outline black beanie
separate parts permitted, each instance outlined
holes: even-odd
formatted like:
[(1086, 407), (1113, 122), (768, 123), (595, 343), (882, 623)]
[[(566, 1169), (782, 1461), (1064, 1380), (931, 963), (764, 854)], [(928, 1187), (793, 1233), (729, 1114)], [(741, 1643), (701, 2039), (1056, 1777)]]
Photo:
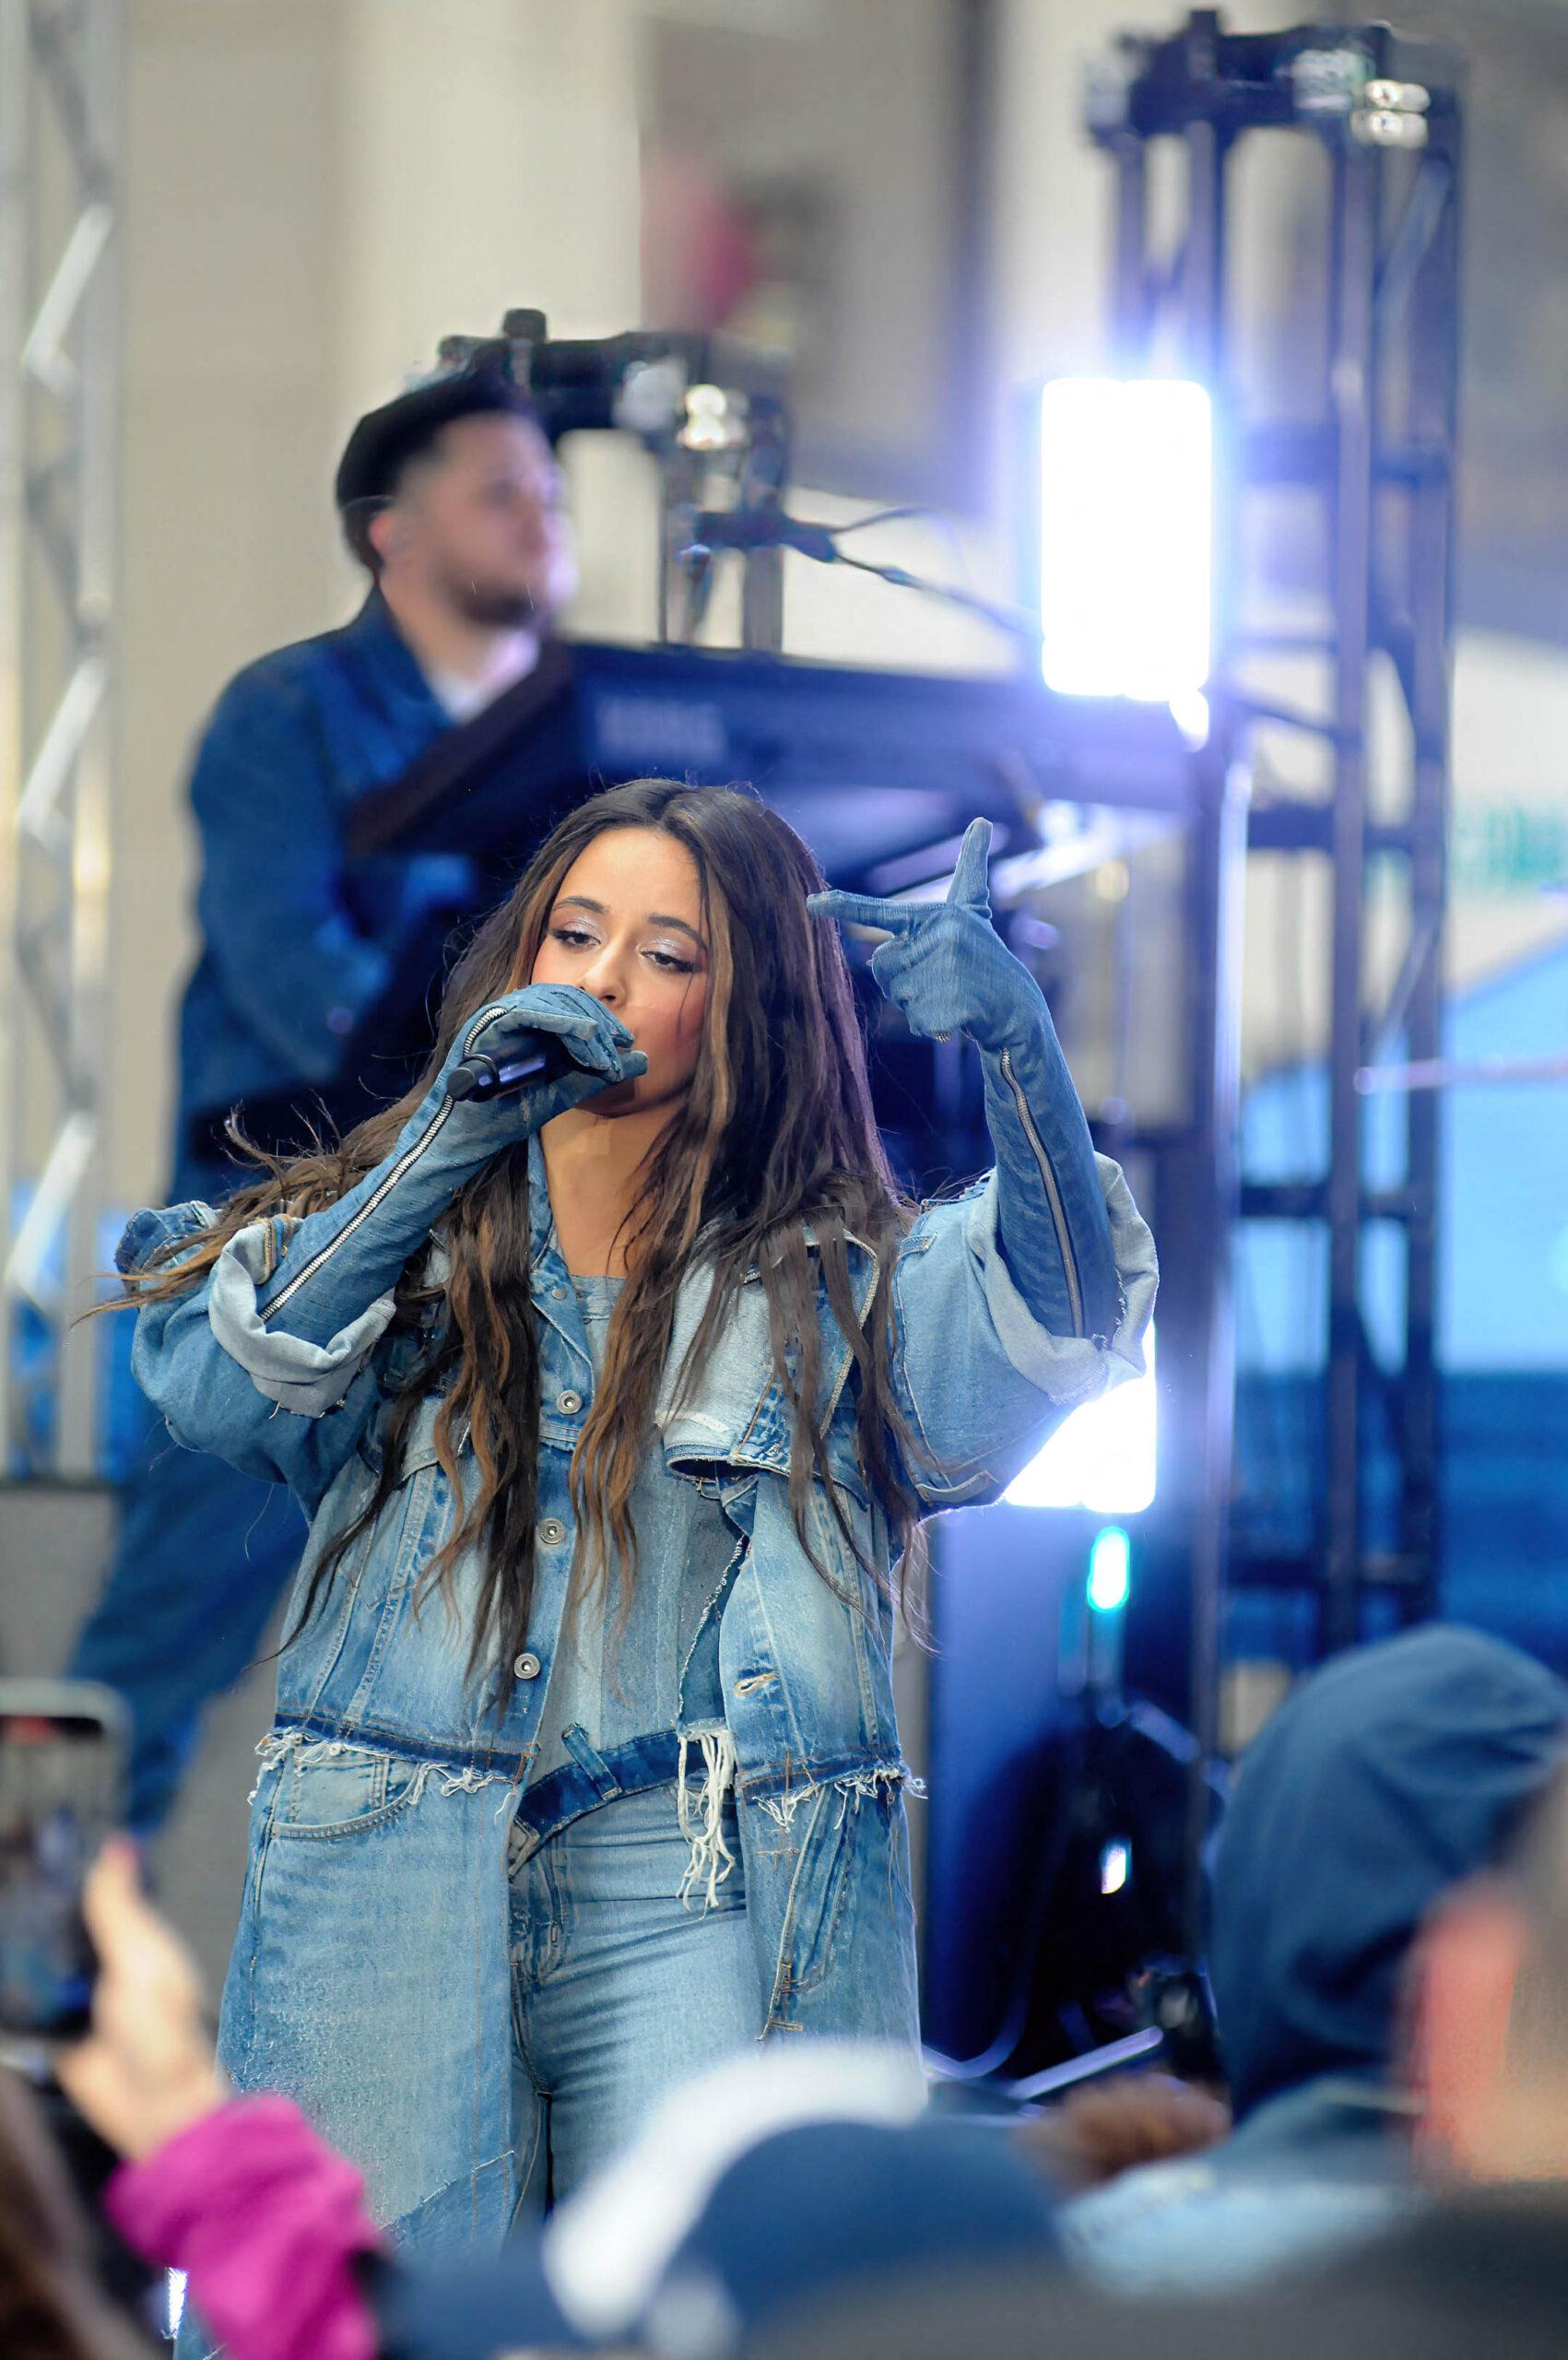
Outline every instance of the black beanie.
[(494, 370), (464, 370), (416, 387), (361, 417), (350, 434), (336, 471), (334, 492), (338, 512), (346, 517), (360, 502), (385, 502), (395, 497), (402, 471), (410, 460), (428, 449), (444, 428), (466, 417), (495, 413), (511, 414), (537, 423), (535, 407), (524, 391)]

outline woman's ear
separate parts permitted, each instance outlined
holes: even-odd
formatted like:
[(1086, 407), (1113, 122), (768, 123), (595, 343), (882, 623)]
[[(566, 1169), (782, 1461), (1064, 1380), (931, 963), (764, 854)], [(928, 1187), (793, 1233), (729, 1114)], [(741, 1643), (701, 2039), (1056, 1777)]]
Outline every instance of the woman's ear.
[(1499, 1885), (1480, 1882), (1461, 1887), (1443, 1904), (1418, 1941), (1412, 1958), (1408, 2077), (1424, 2109), (1417, 2143), (1421, 2168), (1433, 2176), (1485, 2179), (1498, 2177), (1496, 2138), (1505, 2083), (1510, 2018), (1527, 1938), (1521, 1912)]

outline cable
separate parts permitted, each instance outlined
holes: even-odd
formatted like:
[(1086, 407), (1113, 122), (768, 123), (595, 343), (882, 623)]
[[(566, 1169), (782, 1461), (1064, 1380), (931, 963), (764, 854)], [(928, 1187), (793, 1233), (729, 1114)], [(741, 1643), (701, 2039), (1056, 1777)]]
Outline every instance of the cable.
[[(780, 508), (741, 505), (725, 512), (698, 511), (693, 520), (690, 543), (677, 553), (686, 561), (708, 560), (721, 549), (753, 555), (763, 549), (784, 549), (820, 563), (842, 564), (895, 586), (913, 590), (973, 614), (1014, 636), (1033, 643), (1040, 640), (1043, 622), (1036, 611), (988, 599), (959, 585), (934, 582), (903, 567), (848, 557), (838, 545), (842, 536), (878, 519), (852, 520), (847, 525), (834, 525), (796, 516)], [(893, 513), (882, 512), (881, 522)]]
[(861, 571), (894, 586), (908, 588), (974, 614), (1020, 637), (1037, 641), (1042, 631), (1042, 618), (1032, 610), (989, 600), (955, 585), (934, 583), (900, 567), (879, 564), (845, 556), (838, 552), (834, 560), (853, 570)]
[(921, 505), (912, 504), (881, 509), (838, 525), (826, 528), (841, 538), (855, 532), (889, 523), (937, 516), (938, 512)]
[(924, 503), (912, 503), (880, 510), (831, 529), (836, 538), (874, 526), (898, 522), (925, 520), (937, 526), (948, 547), (955, 567), (966, 590), (973, 590), (973, 579), (961, 537), (952, 517), (937, 507)]

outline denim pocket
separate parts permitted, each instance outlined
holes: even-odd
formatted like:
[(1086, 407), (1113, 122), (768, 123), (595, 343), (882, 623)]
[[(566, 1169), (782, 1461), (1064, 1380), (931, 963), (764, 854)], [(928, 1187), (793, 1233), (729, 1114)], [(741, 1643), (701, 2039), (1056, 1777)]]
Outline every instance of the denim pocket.
[[(875, 1769), (819, 1788), (800, 1809), (792, 1833), (798, 1846), (781, 1943), (769, 2025), (797, 2024), (800, 2000), (808, 2000), (816, 2029), (848, 2029), (853, 2023), (871, 2036), (903, 2038), (915, 2015), (913, 1993), (914, 1918), (907, 1898), (906, 1835), (902, 1800), (890, 1777)], [(844, 2000), (831, 2002), (831, 2024), (816, 1996), (831, 1988), (843, 1988)], [(869, 2001), (874, 2019), (868, 2024), (862, 2003)], [(873, 2020), (885, 2011), (883, 2030)]]
[(838, 1958), (838, 1926), (852, 1886), (850, 1812), (846, 1799), (827, 1787), (819, 1789), (799, 1815), (798, 1858), (791, 1887), (772, 2022), (789, 2022), (792, 2000), (820, 1986)]
[(419, 1783), (419, 1766), (384, 1752), (333, 1742), (297, 1747), (285, 1768), (271, 1832), (276, 1838), (326, 1838), (348, 1835), (384, 1821), (412, 1799)]

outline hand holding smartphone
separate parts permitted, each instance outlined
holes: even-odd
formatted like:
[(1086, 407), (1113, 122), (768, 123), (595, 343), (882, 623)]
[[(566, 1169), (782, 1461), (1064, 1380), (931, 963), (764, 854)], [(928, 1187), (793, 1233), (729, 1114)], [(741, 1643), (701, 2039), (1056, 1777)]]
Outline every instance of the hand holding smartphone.
[(0, 2047), (16, 2061), (36, 2067), (88, 2028), (97, 1961), (83, 1913), (83, 1887), (90, 1864), (119, 1821), (129, 1729), (124, 1708), (112, 1691), (88, 1682), (0, 1680)]
[(77, 2109), (109, 2144), (132, 2160), (146, 2155), (223, 2104), (228, 2094), (206, 2020), (198, 1975), (183, 1945), (142, 1894), (135, 1847), (123, 1836), (107, 1844), (89, 1870), (83, 1900), (88, 1926), (100, 1963), (92, 2000), (91, 2028), (86, 2039), (56, 2051), (54, 2076)]
[(111, 1691), (83, 1682), (0, 1681), (0, 2060), (53, 2079), (93, 2129), (123, 2155), (142, 2156), (224, 2101), (226, 2091), (205, 2022), (199, 1977), (183, 1944), (143, 1896), (134, 1845), (117, 1834), (129, 1730), (124, 1708)]

